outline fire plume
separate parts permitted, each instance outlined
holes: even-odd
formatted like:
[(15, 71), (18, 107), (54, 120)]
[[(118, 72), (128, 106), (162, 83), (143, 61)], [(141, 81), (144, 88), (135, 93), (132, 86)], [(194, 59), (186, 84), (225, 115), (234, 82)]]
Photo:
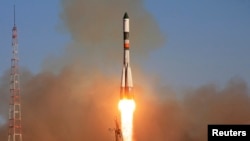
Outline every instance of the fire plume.
[(133, 139), (133, 115), (136, 105), (134, 100), (132, 99), (121, 99), (118, 106), (121, 113), (121, 127), (123, 139), (123, 141), (132, 141)]

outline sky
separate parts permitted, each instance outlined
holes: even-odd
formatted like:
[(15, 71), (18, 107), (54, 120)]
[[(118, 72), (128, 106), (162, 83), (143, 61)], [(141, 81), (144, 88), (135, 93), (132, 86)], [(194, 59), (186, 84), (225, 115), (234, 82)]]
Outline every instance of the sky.
[[(211, 0), (207, 1), (203, 0), (198, 1), (194, 0), (145, 0), (144, 5), (149, 12), (155, 19), (163, 34), (166, 40), (161, 48), (156, 48), (142, 64), (144, 68), (148, 73), (155, 74), (159, 74), (162, 82), (175, 88), (198, 87), (206, 84), (213, 83), (220, 86), (224, 86), (227, 82), (233, 78), (240, 78), (250, 84), (250, 79), (249, 75), (250, 71), (250, 54), (250, 1), (246, 0)], [(16, 23), (18, 31), (20, 66), (29, 70), (35, 74), (40, 72), (43, 68), (44, 61), (49, 57), (54, 56), (59, 56), (63, 54), (67, 45), (71, 40), (70, 34), (62, 28), (62, 21), (60, 17), (61, 7), (60, 0), (46, 0), (40, 1), (36, 0), (16, 1), (2, 0), (0, 3), (0, 77), (10, 68), (11, 48), (11, 32), (13, 25), (13, 2), (16, 6)], [(128, 16), (133, 17), (133, 15)]]

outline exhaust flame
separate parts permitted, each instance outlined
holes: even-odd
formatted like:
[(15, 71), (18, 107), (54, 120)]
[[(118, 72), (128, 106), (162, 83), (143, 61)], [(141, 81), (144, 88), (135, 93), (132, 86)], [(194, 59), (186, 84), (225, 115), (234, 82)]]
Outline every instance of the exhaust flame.
[(135, 108), (135, 101), (133, 100), (124, 99), (119, 101), (119, 109), (121, 113), (121, 126), (123, 141), (132, 141), (133, 135), (133, 115)]

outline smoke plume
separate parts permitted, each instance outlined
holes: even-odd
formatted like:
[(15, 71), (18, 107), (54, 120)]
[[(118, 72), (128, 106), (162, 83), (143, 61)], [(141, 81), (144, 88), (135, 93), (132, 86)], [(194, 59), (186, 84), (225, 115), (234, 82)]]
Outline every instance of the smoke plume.
[[(72, 38), (72, 42), (67, 45), (64, 56), (56, 58), (50, 58), (44, 62), (44, 70), (35, 75), (26, 70), (22, 71), (21, 79), (23, 140), (48, 141), (81, 141), (85, 140), (94, 141), (110, 141), (114, 140), (114, 120), (115, 116), (119, 116), (117, 104), (119, 99), (119, 93), (122, 52), (122, 19), (124, 12), (128, 12), (131, 22), (131, 47), (133, 64), (137, 60), (141, 61), (152, 51), (157, 48), (162, 46), (164, 39), (156, 22), (144, 7), (142, 0), (73, 0), (69, 1), (63, 0), (61, 2), (62, 10), (60, 16), (63, 22), (64, 30), (68, 32)], [(249, 123), (250, 115), (248, 108), (250, 105), (249, 92), (247, 86), (244, 81), (236, 79), (230, 81), (226, 87), (221, 90), (214, 85), (208, 85), (195, 89), (186, 90), (183, 97), (177, 97), (174, 91), (167, 87), (161, 87), (160, 82), (155, 82), (153, 78), (141, 71), (140, 67), (137, 62), (136, 67), (132, 67), (135, 80), (135, 95), (136, 107), (134, 123), (134, 135), (135, 141), (163, 141), (167, 140), (176, 141), (197, 141), (206, 140), (207, 124), (222, 123)], [(8, 88), (9, 82), (9, 75), (8, 71), (1, 77), (0, 84), (0, 117), (5, 121), (0, 127), (0, 140), (7, 140), (9, 92)]]
[[(122, 22), (124, 13), (127, 12), (130, 17), (130, 31), (131, 57), (135, 63), (138, 60), (142, 60), (148, 56), (149, 52), (153, 51), (153, 50), (162, 46), (165, 40), (165, 38), (158, 27), (156, 22), (151, 15), (145, 8), (142, 0), (106, 0), (102, 1), (98, 0), (70, 0), (72, 1), (62, 0), (62, 11), (60, 16), (63, 21), (60, 27), (65, 27), (64, 30), (69, 32), (74, 42), (69, 44), (66, 50), (66, 55), (59, 59), (61, 63), (58, 65), (58, 61), (56, 61), (57, 65), (59, 69), (66, 64), (71, 64), (77, 62), (81, 62), (87, 67), (98, 67), (102, 68), (113, 67), (118, 63), (122, 62), (123, 34)], [(45, 69), (47, 70), (54, 67), (54, 62), (49, 61), (52, 63), (45, 63)]]
[[(206, 85), (196, 89), (186, 90), (183, 97), (175, 97), (176, 93), (171, 92), (169, 88), (159, 88), (154, 91), (155, 96), (151, 97), (146, 97), (142, 95), (136, 100), (138, 105), (135, 117), (135, 139), (149, 141), (153, 140), (162, 141), (168, 140), (175, 141), (200, 141), (207, 140), (207, 124), (249, 124), (250, 113), (248, 109), (250, 105), (249, 91), (248, 91), (246, 83), (240, 79), (232, 79), (225, 88), (221, 89), (218, 88), (214, 85)], [(141, 91), (143, 94), (148, 92)]]

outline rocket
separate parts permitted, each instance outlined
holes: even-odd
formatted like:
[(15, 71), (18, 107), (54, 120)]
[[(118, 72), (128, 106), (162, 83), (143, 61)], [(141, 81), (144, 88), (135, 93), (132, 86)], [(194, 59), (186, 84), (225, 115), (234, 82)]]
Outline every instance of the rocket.
[(130, 64), (130, 51), (129, 34), (129, 18), (127, 13), (125, 13), (123, 19), (123, 37), (124, 43), (123, 47), (124, 51), (123, 56), (123, 66), (122, 71), (121, 84), (120, 95), (120, 99), (133, 99), (133, 93), (132, 91), (133, 87), (132, 74)]

